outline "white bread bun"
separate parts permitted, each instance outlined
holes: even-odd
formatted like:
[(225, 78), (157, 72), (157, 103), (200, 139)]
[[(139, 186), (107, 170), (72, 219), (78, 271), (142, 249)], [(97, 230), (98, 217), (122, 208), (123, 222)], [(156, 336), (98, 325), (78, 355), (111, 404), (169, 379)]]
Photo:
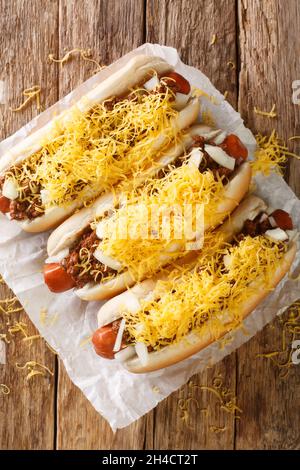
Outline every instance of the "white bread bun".
[[(251, 179), (251, 168), (248, 162), (244, 162), (238, 169), (234, 177), (224, 188), (224, 199), (215, 213), (211, 215), (205, 223), (204, 230), (207, 230), (220, 224), (228, 214), (232, 212), (243, 198), (248, 191)], [(113, 279), (97, 285), (87, 285), (80, 289), (76, 289), (75, 292), (81, 299), (86, 301), (107, 299), (123, 291), (127, 288), (135, 284), (135, 279), (131, 276), (129, 272), (125, 271), (124, 273), (118, 275)], [(162, 267), (167, 265), (172, 259), (172, 255), (164, 254), (163, 257)], [(183, 248), (178, 244), (177, 249)]]

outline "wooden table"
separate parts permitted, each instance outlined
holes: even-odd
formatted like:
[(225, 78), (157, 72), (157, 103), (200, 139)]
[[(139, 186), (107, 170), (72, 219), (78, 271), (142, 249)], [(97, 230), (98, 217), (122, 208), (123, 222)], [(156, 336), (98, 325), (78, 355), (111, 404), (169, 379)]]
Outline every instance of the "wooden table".
[[(0, 137), (5, 138), (36, 115), (36, 107), (30, 106), (20, 113), (12, 113), (8, 108), (19, 103), (22, 89), (40, 83), (42, 87), (43, 106), (48, 107), (94, 73), (94, 65), (75, 58), (61, 68), (56, 64), (47, 63), (48, 54), (52, 53), (57, 57), (74, 48), (91, 48), (95, 58), (105, 65), (146, 41), (173, 46), (177, 48), (184, 62), (201, 69), (221, 92), (228, 91), (228, 101), (240, 111), (248, 126), (254, 131), (269, 132), (275, 127), (286, 140), (290, 135), (300, 135), (300, 107), (292, 103), (292, 82), (300, 79), (300, 0), (19, 0), (0, 0), (0, 49), (1, 59), (0, 80), (6, 81), (8, 105), (0, 105), (1, 113)], [(180, 397), (189, 393), (188, 385), (164, 401), (153, 411), (129, 427), (113, 434), (105, 420), (97, 414), (84, 396), (70, 381), (61, 362), (46, 346), (43, 340), (34, 340), (31, 347), (16, 339), (8, 345), (6, 366), (0, 366), (0, 382), (11, 386), (11, 395), (0, 395), (0, 448), (5, 449), (215, 449), (277, 449), (300, 448), (300, 369), (295, 366), (286, 380), (280, 380), (276, 369), (265, 359), (257, 359), (255, 354), (280, 345), (280, 331), (275, 323), (273, 328), (266, 328), (254, 338), (219, 364), (194, 378), (195, 384), (211, 384), (214, 377), (221, 374), (227, 387), (236, 393), (239, 405), (243, 411), (240, 421), (221, 410), (213, 394), (201, 392), (198, 397), (203, 407), (210, 408), (210, 421), (192, 402), (188, 424), (182, 420), (178, 402)], [(47, 365), (55, 374), (49, 379), (36, 377), (28, 384), (25, 380), (25, 374), (16, 369), (15, 362), (33, 359)], [(300, 193), (300, 162), (292, 159), (286, 169), (286, 178), (294, 191)], [(254, 114), (254, 107), (269, 111), (275, 102), (279, 118), (270, 119)], [(15, 317), (30, 324), (26, 313), (22, 312)], [(10, 290), (0, 285), (2, 297), (7, 297)], [(300, 145), (296, 140), (290, 147), (299, 153)], [(212, 433), (211, 423), (223, 429)], [(36, 332), (32, 324), (29, 331)], [(215, 33), (215, 43), (211, 44)]]

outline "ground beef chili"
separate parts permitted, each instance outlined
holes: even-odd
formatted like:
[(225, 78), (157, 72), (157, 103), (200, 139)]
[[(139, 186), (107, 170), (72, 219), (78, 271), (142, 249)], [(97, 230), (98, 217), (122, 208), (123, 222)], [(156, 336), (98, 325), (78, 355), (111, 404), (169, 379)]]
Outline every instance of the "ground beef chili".
[(238, 241), (241, 241), (245, 236), (250, 235), (248, 236), (254, 237), (265, 234), (266, 231), (269, 230), (273, 228), (270, 222), (268, 217), (261, 221), (260, 220), (262, 216), (262, 212), (253, 220), (247, 219), (244, 223), (242, 231), (238, 235), (237, 237), (236, 237)]
[[(16, 220), (22, 220), (27, 219), (31, 220), (44, 214), (44, 210), (40, 194), (41, 186), (35, 184), (35, 191), (33, 194), (29, 179), (25, 179), (22, 182), (21, 190), (22, 189), (21, 197), (11, 201), (9, 211), (11, 219)], [(5, 181), (6, 175), (2, 175), (0, 178), (0, 193), (2, 193), (2, 189)], [(14, 173), (14, 168), (10, 169), (10, 173)]]
[[(205, 150), (205, 141), (204, 137), (200, 136), (193, 136), (194, 143), (189, 150), (190, 152), (194, 148), (198, 148), (202, 151), (204, 155), (201, 162), (199, 169), (200, 172), (205, 172), (203, 171), (211, 170), (215, 178), (222, 177), (228, 181), (234, 170), (231, 170), (220, 165), (211, 158), (209, 154)], [(235, 168), (236, 169), (240, 162), (236, 161)], [(211, 140), (208, 145), (215, 145)]]
[[(80, 288), (90, 282), (95, 282), (99, 283), (102, 279), (115, 274), (116, 271), (99, 262), (93, 255), (100, 241), (97, 237), (95, 230), (89, 229), (85, 231), (81, 237), (74, 245), (70, 251), (70, 253), (61, 263), (64, 268), (74, 281), (76, 287)], [(82, 253), (82, 248), (85, 248), (90, 253), (88, 265), (82, 266), (82, 263), (85, 257)], [(85, 272), (85, 266), (89, 267)]]

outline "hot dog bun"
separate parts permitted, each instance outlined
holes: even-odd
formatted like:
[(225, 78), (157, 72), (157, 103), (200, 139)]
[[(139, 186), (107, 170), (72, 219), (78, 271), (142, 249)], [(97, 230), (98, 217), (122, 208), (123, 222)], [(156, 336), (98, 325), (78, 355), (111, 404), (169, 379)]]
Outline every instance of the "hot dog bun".
[[(187, 358), (197, 353), (222, 337), (232, 329), (230, 326), (230, 315), (226, 315), (225, 311), (223, 329), (218, 328), (218, 332), (214, 331), (209, 321), (201, 336), (191, 332), (185, 339), (175, 344), (149, 354), (149, 363), (144, 367), (137, 357), (127, 361), (124, 366), (131, 372), (136, 373), (144, 373), (153, 371), (170, 366)], [(256, 289), (256, 294), (251, 296), (249, 299), (240, 305), (240, 317), (241, 321), (245, 319), (268, 295), (271, 289), (274, 289), (289, 270), (295, 257), (297, 249), (296, 243), (292, 242), (288, 250), (285, 254), (281, 262), (275, 271), (271, 284), (267, 287), (263, 285), (262, 281), (258, 279), (255, 285)]]
[[(77, 209), (81, 208), (84, 202), (84, 197), (81, 200), (77, 199), (71, 204), (65, 207), (54, 207), (47, 209), (43, 215), (31, 221), (29, 220), (18, 222), (24, 230), (31, 233), (42, 232), (56, 227), (75, 211)], [(172, 119), (172, 125), (179, 132), (188, 127), (195, 121), (199, 113), (200, 105), (198, 99), (193, 99), (178, 113), (177, 117)], [(168, 141), (167, 131), (166, 131), (159, 134), (153, 142), (153, 154), (159, 151)], [(92, 194), (88, 189), (88, 197), (85, 199), (92, 199), (102, 192), (100, 187), (96, 194)]]
[[(215, 213), (210, 216), (209, 220), (205, 221), (204, 230), (207, 230), (220, 224), (225, 217), (233, 211), (248, 191), (251, 178), (251, 166), (246, 162), (240, 166), (232, 180), (224, 187), (224, 199)], [(124, 272), (113, 279), (100, 284), (91, 286), (87, 285), (80, 289), (75, 290), (75, 292), (81, 299), (86, 301), (107, 299), (123, 291), (127, 288), (135, 284), (136, 281), (129, 272)], [(167, 265), (172, 259), (172, 255), (165, 254), (163, 266)], [(181, 249), (179, 245), (177, 249)]]
[[(106, 193), (100, 196), (89, 206), (77, 212), (70, 217), (55, 230), (51, 234), (48, 240), (47, 247), (47, 251), (49, 256), (55, 255), (60, 251), (71, 246), (82, 231), (93, 221), (95, 217), (102, 217), (106, 211), (113, 209), (120, 199), (121, 194)], [(142, 184), (148, 178), (155, 176), (161, 169), (166, 167), (171, 164), (179, 156), (193, 143), (193, 136), (200, 135), (206, 138), (212, 138), (217, 135), (221, 130), (215, 129), (205, 125), (195, 125), (187, 130), (183, 138), (167, 149), (158, 159), (154, 159), (153, 164), (150, 168), (146, 168), (139, 177), (139, 181), (135, 184)], [(185, 124), (188, 122), (185, 119)]]
[(45, 140), (50, 140), (56, 137), (57, 129), (57, 123), (68, 123), (72, 118), (74, 110), (78, 109), (82, 112), (86, 112), (94, 105), (104, 101), (113, 96), (121, 96), (127, 93), (129, 89), (137, 85), (152, 75), (153, 71), (160, 75), (173, 70), (172, 66), (162, 59), (154, 56), (138, 55), (130, 60), (127, 64), (107, 78), (70, 107), (67, 111), (62, 112), (60, 115), (53, 117), (53, 119), (41, 128), (34, 132), (23, 140), (2, 156), (0, 163), (0, 174), (14, 164), (20, 163), (29, 156), (41, 149), (41, 143)]
[[(137, 356), (125, 362), (125, 367), (130, 371), (136, 373), (145, 373), (164, 368), (183, 360), (203, 349), (226, 334), (231, 328), (229, 321), (230, 316), (224, 313), (224, 324), (222, 329), (218, 328), (217, 333), (213, 331), (212, 325), (208, 322), (206, 329), (199, 335), (192, 332), (181, 341), (176, 344), (168, 346), (158, 351), (149, 353), (149, 360), (147, 365), (143, 366)], [(167, 272), (149, 280), (137, 284), (131, 289), (119, 295), (107, 302), (100, 309), (98, 313), (98, 323), (99, 327), (106, 325), (120, 318), (122, 311), (127, 310), (134, 312), (138, 307), (141, 300), (149, 296), (153, 290), (157, 281), (166, 278)], [(277, 285), (289, 270), (294, 259), (297, 249), (296, 241), (291, 241), (288, 250), (275, 270), (272, 279), (271, 285), (264, 286), (262, 280), (258, 279), (255, 283), (255, 295), (253, 295), (240, 305), (240, 317), (241, 321), (247, 317), (267, 296)], [(266, 210), (267, 207), (263, 200), (253, 195), (247, 197), (234, 212), (230, 217), (217, 231), (224, 234), (224, 241), (230, 242), (241, 230), (245, 221), (250, 217), (253, 218), (262, 211)]]

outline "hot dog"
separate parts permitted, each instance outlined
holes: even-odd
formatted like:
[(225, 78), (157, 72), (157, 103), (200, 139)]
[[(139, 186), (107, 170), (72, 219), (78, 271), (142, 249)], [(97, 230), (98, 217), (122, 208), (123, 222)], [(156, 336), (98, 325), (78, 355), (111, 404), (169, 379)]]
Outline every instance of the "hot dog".
[[(247, 150), (237, 136), (231, 136), (229, 140), (222, 130), (199, 125), (192, 127), (182, 140), (169, 149), (161, 158), (158, 165), (146, 174), (152, 177), (134, 193), (124, 206), (119, 202), (123, 199), (122, 194), (101, 196), (93, 205), (73, 215), (51, 234), (48, 241), (48, 263), (55, 263), (65, 270), (64, 284), (59, 285), (52, 275), (52, 266), (44, 268), (45, 282), (52, 291), (57, 292), (72, 286), (72, 278), (76, 288), (75, 293), (84, 300), (97, 300), (110, 297), (136, 282), (153, 275), (176, 258), (186, 255), (185, 243), (197, 239), (197, 233), (185, 235), (178, 241), (175, 236), (165, 236), (164, 214), (160, 209), (200, 204), (204, 205), (204, 230), (208, 230), (222, 222), (226, 216), (232, 212), (247, 192), (250, 184), (251, 172), (249, 164), (244, 161)], [(141, 234), (142, 229), (147, 223), (148, 209), (154, 206), (159, 207), (161, 220), (146, 242)], [(119, 225), (123, 230), (127, 223), (133, 235), (114, 237), (114, 231)], [(225, 140), (228, 151), (236, 152), (236, 157), (230, 157), (221, 147)], [(110, 218), (107, 213), (119, 204), (119, 207), (114, 209)], [(174, 217), (180, 219), (181, 215), (176, 213)], [(154, 231), (160, 232), (159, 236), (155, 235)]]
[(197, 117), (199, 110), (198, 100), (190, 98), (190, 84), (184, 77), (173, 71), (173, 67), (158, 57), (139, 55), (131, 60), (119, 70), (111, 75), (67, 110), (55, 117), (43, 127), (32, 134), (1, 157), (0, 166), (0, 211), (21, 224), (22, 228), (29, 232), (41, 232), (56, 226), (86, 202), (109, 190), (121, 179), (139, 171), (150, 165), (160, 151), (185, 128), (192, 124)]
[(121, 361), (128, 370), (135, 373), (144, 373), (170, 366), (198, 352), (231, 331), (240, 326), (243, 321), (264, 299), (273, 290), (288, 271), (295, 257), (297, 247), (296, 243), (297, 235), (296, 231), (286, 231), (285, 227), (292, 228), (290, 215), (280, 209), (281, 218), (276, 227), (264, 201), (255, 196), (249, 196), (240, 205), (226, 222), (216, 231), (213, 246), (210, 241), (203, 249), (201, 256), (192, 265), (165, 273), (136, 285), (132, 288), (107, 302), (98, 312), (98, 328), (92, 339), (96, 351), (101, 357), (102, 329), (106, 331), (119, 321), (119, 332), (122, 324), (122, 330), (112, 348), (106, 345), (105, 354)]

